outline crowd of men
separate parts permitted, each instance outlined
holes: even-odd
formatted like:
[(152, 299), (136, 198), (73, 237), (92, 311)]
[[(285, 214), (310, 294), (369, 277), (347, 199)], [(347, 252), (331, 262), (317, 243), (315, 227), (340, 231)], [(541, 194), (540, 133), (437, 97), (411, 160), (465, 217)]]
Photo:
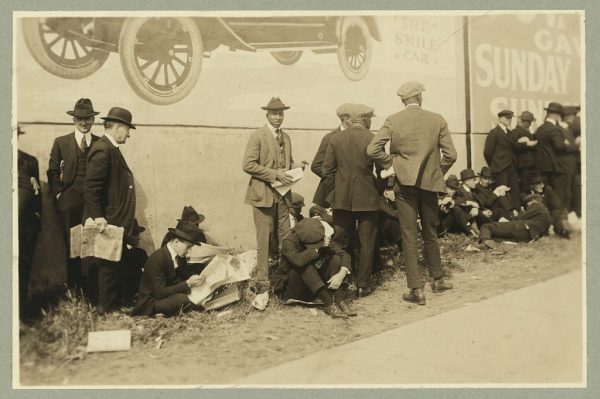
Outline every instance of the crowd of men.
[[(568, 212), (581, 215), (580, 135), (579, 109), (550, 102), (544, 122), (532, 133), (533, 114), (524, 110), (515, 129), (511, 130), (512, 110), (500, 111), (498, 126), (488, 133), (483, 154), (488, 165), (478, 173), (469, 168), (443, 179), (458, 157), (444, 117), (422, 108), (424, 85), (409, 81), (396, 90), (405, 108), (389, 117), (375, 135), (370, 130), (374, 109), (362, 104), (345, 103), (336, 109), (341, 125), (324, 136), (310, 167), (320, 179), (308, 217), (303, 217), (304, 198), (295, 192), (276, 189), (294, 183), (292, 169), (308, 166), (308, 161), (294, 162), (290, 136), (281, 128), (287, 106), (277, 97), (261, 108), (266, 111), (266, 124), (250, 134), (241, 167), (250, 177), (244, 202), (251, 206), (256, 232), (257, 264), (248, 290), (254, 294), (275, 293), (285, 301), (322, 302), (324, 312), (334, 318), (346, 318), (357, 315), (350, 305), (349, 283), (356, 288), (354, 295), (360, 299), (374, 292), (372, 275), (379, 266), (379, 250), (389, 244), (402, 251), (409, 290), (401, 296), (405, 301), (425, 306), (424, 281), (418, 262), (418, 236), (421, 240), (434, 294), (454, 288), (445, 280), (437, 238), (449, 233), (473, 234), (479, 249), (496, 248), (495, 238), (530, 242), (552, 230), (561, 237), (569, 238)], [(79, 99), (70, 114), (76, 130), (55, 140), (50, 153), (48, 184), (63, 226), (65, 247), (70, 248), (70, 229), (78, 225), (95, 226), (101, 231), (108, 225), (124, 228), (122, 258), (117, 262), (94, 257), (70, 258), (67, 250), (68, 289), (82, 293), (104, 314), (129, 306), (133, 315), (177, 314), (183, 310), (199, 308), (188, 299), (191, 288), (204, 282), (199, 269), (185, 261), (192, 247), (207, 242), (200, 225), (205, 216), (186, 206), (175, 228), (169, 228), (160, 248), (149, 256), (139, 247), (139, 234), (145, 230), (135, 220), (136, 200), (133, 174), (120, 150), (135, 127), (130, 111), (114, 106), (103, 119), (105, 132), (100, 138), (90, 133), (97, 113), (89, 99)], [(40, 193), (38, 164), (34, 157), (18, 151), (19, 224), (19, 284), (21, 317), (28, 318), (28, 288), (33, 250), (40, 225)]]

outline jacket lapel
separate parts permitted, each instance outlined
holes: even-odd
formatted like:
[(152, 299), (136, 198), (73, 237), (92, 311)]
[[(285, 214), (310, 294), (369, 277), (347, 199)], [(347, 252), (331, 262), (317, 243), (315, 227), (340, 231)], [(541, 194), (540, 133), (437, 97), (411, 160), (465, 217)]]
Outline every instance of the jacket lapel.
[(262, 131), (263, 137), (267, 144), (270, 152), (273, 158), (273, 159), (277, 159), (277, 153), (275, 139), (269, 128), (265, 125), (262, 129)]
[(70, 147), (71, 152), (72, 150), (72, 154), (75, 158), (76, 160), (77, 156), (77, 152), (81, 150), (79, 146), (79, 144), (76, 139), (75, 132), (73, 131), (70, 136), (71, 136), (69, 141), (71, 142)]

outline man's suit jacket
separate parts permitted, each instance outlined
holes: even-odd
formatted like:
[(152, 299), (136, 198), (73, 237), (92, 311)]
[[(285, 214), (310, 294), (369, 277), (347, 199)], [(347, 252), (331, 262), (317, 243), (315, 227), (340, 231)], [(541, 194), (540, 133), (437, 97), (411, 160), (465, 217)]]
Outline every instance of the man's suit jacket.
[(577, 155), (579, 154), (579, 150), (577, 145), (575, 143), (575, 137), (573, 133), (569, 127), (565, 127), (558, 124), (560, 129), (563, 137), (563, 142), (565, 138), (570, 142), (566, 146), (564, 151), (558, 154), (558, 161), (565, 173), (569, 174), (573, 174), (577, 173), (578, 167)]
[(484, 153), (484, 157), (493, 174), (499, 173), (514, 165), (516, 166), (516, 162), (513, 150), (514, 145), (510, 135), (510, 133), (505, 133), (503, 129), (499, 126), (497, 126), (489, 132), (485, 140)]
[[(368, 146), (367, 153), (372, 158), (382, 167), (387, 169), (393, 165), (396, 177), (401, 185), (414, 186), (426, 191), (445, 192), (444, 175), (456, 161), (457, 154), (445, 120), (441, 115), (425, 110), (413, 105), (387, 118), (384, 124)], [(390, 141), (390, 154), (386, 153), (384, 147), (387, 141)], [(443, 155), (440, 159), (440, 149)]]
[[(549, 213), (552, 220), (561, 219), (567, 219), (567, 213), (565, 209), (562, 205), (558, 197), (552, 188), (548, 185), (544, 185), (543, 193), (541, 193), (542, 198), (542, 202), (547, 209)], [(529, 194), (540, 194), (532, 190), (522, 193), (522, 198)]]
[(541, 203), (535, 202), (530, 205), (525, 212), (513, 218), (513, 219), (510, 223), (525, 223), (529, 228), (531, 238), (536, 238), (540, 234), (546, 231), (550, 225), (550, 216), (547, 208)]
[(317, 188), (314, 195), (313, 203), (325, 208), (330, 207), (326, 200), (327, 194), (322, 174), (322, 167), (325, 156), (328, 146), (328, 144), (332, 137), (336, 135), (341, 132), (340, 126), (325, 135), (322, 139), (320, 145), (316, 154), (311, 164), (311, 170), (320, 178), (321, 178)]
[[(77, 152), (81, 151), (80, 146), (75, 137), (75, 131), (66, 135), (60, 136), (55, 139), (51, 150), (48, 170), (47, 173), (50, 190), (54, 197), (58, 194), (67, 190), (73, 183), (77, 170)], [(90, 147), (100, 138), (92, 134)], [(61, 162), (64, 162), (61, 178)]]
[(525, 142), (519, 143), (518, 140), (524, 136), (533, 141), (536, 140), (535, 136), (520, 125), (508, 133), (513, 143), (513, 149), (515, 153), (517, 166), (519, 169), (524, 168), (530, 168), (535, 167), (537, 156), (537, 146), (529, 147)]
[(92, 147), (88, 155), (88, 162), (84, 184), (84, 204), (83, 223), (89, 217), (94, 218), (103, 217), (112, 225), (123, 227), (125, 235), (131, 235), (135, 214), (136, 202), (135, 189), (133, 175), (118, 147), (114, 146), (107, 137), (103, 135)]
[(541, 125), (539, 126), (535, 133), (535, 136), (538, 141), (538, 157), (537, 161), (539, 170), (543, 173), (549, 173), (553, 172), (558, 173), (565, 173), (563, 166), (559, 161), (559, 154), (565, 152), (567, 148), (567, 146), (564, 142), (565, 137), (558, 126), (550, 122), (546, 121)]
[(18, 149), (18, 212), (20, 225), (19, 226), (20, 229), (24, 228), (31, 231), (41, 229), (40, 216), (42, 210), (41, 193), (35, 194), (31, 181), (32, 176), (39, 184), (39, 165), (37, 159), (33, 156)]
[(477, 201), (481, 206), (482, 208), (491, 210), (495, 206), (498, 199), (499, 198), (493, 191), (489, 186), (485, 187), (478, 183), (474, 190), (473, 188), (471, 193), (476, 197)]
[[(245, 198), (245, 203), (257, 207), (271, 207), (273, 204), (273, 195), (271, 183), (275, 182), (278, 169), (277, 158), (277, 143), (272, 133), (266, 125), (251, 133), (246, 147), (242, 166), (244, 171), (251, 176)], [(281, 133), (283, 135), (285, 154), (285, 166), (284, 170), (289, 170), (293, 165), (291, 142), (289, 135), (282, 130)], [(285, 197), (289, 207), (291, 205), (291, 192), (288, 192)]]
[(163, 299), (178, 293), (189, 294), (191, 291), (186, 281), (181, 281), (177, 276), (176, 270), (168, 248), (164, 246), (155, 251), (148, 259), (144, 266), (144, 269), (139, 289), (134, 307), (132, 311), (132, 315), (151, 315), (154, 311), (154, 305), (157, 300)]
[(341, 134), (333, 136), (329, 142), (322, 168), (322, 172), (324, 183), (327, 193), (327, 200), (333, 209), (338, 209), (352, 211), (379, 211), (379, 195), (376, 188), (373, 172), (373, 161), (367, 156), (366, 149), (374, 136), (369, 130), (361, 126), (353, 125), (348, 128)]

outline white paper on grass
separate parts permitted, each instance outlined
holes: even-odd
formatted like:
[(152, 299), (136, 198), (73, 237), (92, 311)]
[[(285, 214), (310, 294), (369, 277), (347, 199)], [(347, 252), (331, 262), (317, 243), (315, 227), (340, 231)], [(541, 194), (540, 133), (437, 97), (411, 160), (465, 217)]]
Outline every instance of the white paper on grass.
[(73, 258), (79, 257), (83, 258), (91, 256), (116, 262), (121, 260), (124, 230), (124, 228), (112, 225), (106, 225), (102, 232), (95, 225), (91, 226), (86, 226), (78, 225), (71, 228), (70, 233), (70, 257)]
[(276, 189), (281, 195), (284, 195), (293, 188), (293, 187), (300, 179), (304, 177), (304, 173), (301, 167), (299, 167), (284, 172), (291, 177), (293, 181), (291, 184), (287, 184), (285, 185), (279, 181), (274, 181), (276, 182), (271, 183), (272, 187)]
[(131, 349), (131, 330), (114, 330), (112, 331), (106, 331), (88, 332), (88, 342), (86, 350), (88, 352), (122, 351)]
[(192, 247), (189, 257), (188, 263), (206, 263), (213, 259), (215, 255), (220, 254), (227, 254), (231, 252), (231, 248), (214, 246), (208, 244), (204, 244)]

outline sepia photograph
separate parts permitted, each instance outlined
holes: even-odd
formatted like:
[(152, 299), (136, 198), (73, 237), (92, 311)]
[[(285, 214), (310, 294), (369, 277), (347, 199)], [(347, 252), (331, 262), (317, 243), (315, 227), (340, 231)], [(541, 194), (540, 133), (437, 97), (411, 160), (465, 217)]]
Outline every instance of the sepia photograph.
[(586, 54), (584, 10), (547, 10), (79, 11), (15, 11), (12, 15), (12, 222), (12, 319), (12, 389), (93, 388), (582, 388), (588, 387), (586, 293)]

